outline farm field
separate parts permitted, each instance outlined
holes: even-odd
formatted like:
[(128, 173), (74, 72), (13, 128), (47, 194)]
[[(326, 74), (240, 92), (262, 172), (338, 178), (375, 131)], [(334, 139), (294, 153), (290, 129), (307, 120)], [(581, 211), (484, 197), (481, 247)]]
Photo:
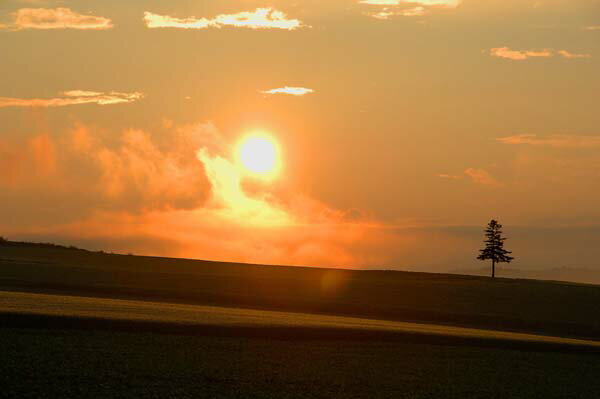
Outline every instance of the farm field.
[(374, 272), (251, 265), (104, 254), (71, 249), (36, 246), (9, 246), (0, 257), (0, 339), (3, 360), (0, 364), (1, 397), (15, 398), (95, 397), (110, 398), (138, 397), (161, 398), (236, 397), (253, 398), (443, 398), (595, 398), (600, 390), (600, 348), (598, 315), (595, 304), (600, 297), (600, 287), (550, 282), (397, 272)]
[(154, 301), (159, 302), (194, 304), (330, 315), (513, 331), (528, 333), (600, 340), (600, 319), (597, 308), (600, 298), (600, 286), (530, 280), (492, 279), (484, 277), (387, 271), (360, 271), (295, 267), (254, 265), (107, 254), (46, 246), (13, 244), (0, 246), (0, 289)]
[[(217, 334), (221, 331), (256, 331), (259, 335), (262, 330), (269, 336), (269, 330), (286, 331), (288, 335), (297, 332), (294, 336), (299, 337), (304, 333), (319, 337), (319, 331), (326, 331), (329, 336), (343, 338), (353, 334), (368, 339), (371, 335), (378, 338), (401, 340), (415, 337), (435, 342), (454, 338), (455, 342), (472, 343), (482, 343), (489, 340), (489, 345), (519, 345), (536, 344), (542, 349), (544, 344), (560, 347), (564, 350), (580, 350), (600, 353), (600, 341), (584, 340), (499, 331), (426, 324), (347, 317), (208, 306), (97, 298), (0, 291), (0, 320), (27, 320), (27, 315), (50, 316), (47, 320), (76, 319), (85, 328), (85, 320), (127, 321), (132, 324), (151, 329), (153, 324), (166, 325), (172, 324), (180, 328), (170, 330), (180, 332), (189, 327), (190, 332), (198, 334), (204, 331)], [(22, 319), (8, 317), (11, 315), (24, 315)]]
[(249, 398), (558, 398), (595, 398), (600, 390), (600, 363), (598, 356), (581, 354), (398, 342), (315, 340), (295, 340), (118, 332), (1, 328), (0, 335), (3, 351), (0, 367), (0, 384), (3, 398), (47, 398), (66, 397), (89, 398), (114, 398), (137, 397), (160, 398), (240, 397)]

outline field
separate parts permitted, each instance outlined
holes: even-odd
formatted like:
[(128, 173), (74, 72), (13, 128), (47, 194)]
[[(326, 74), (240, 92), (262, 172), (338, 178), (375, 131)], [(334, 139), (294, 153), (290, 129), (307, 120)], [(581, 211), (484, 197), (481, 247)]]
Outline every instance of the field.
[(417, 273), (344, 271), (321, 269), (259, 266), (104, 254), (55, 247), (10, 244), (0, 247), (0, 338), (3, 360), (0, 364), (1, 397), (267, 397), (532, 398), (595, 398), (600, 392), (600, 323), (599, 317), (600, 287), (562, 283)]
[(132, 397), (163, 398), (241, 397), (246, 398), (284, 397), (295, 398), (473, 398), (596, 398), (600, 388), (600, 362), (596, 356), (561, 353), (394, 342), (353, 342), (329, 340), (278, 340), (254, 338), (88, 331), (21, 329), (0, 329), (4, 360), (0, 364), (0, 383), (3, 398), (86, 397), (114, 398)]

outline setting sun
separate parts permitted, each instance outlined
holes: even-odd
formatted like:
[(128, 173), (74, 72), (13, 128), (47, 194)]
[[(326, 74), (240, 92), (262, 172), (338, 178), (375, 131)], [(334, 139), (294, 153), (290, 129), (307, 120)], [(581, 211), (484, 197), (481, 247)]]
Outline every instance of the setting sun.
[(275, 177), (278, 173), (280, 165), (278, 145), (273, 138), (263, 134), (253, 134), (244, 138), (238, 146), (237, 155), (239, 163), (245, 172), (249, 173), (257, 177), (269, 179)]

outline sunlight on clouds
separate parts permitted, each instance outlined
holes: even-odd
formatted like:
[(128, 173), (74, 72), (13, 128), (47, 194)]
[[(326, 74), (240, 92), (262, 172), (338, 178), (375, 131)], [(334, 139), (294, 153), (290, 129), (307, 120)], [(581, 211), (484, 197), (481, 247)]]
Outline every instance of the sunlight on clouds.
[(0, 108), (7, 107), (59, 107), (72, 105), (85, 104), (112, 105), (115, 104), (130, 103), (141, 99), (145, 96), (139, 92), (125, 93), (112, 91), (108, 93), (79, 90), (73, 90), (60, 93), (63, 97), (44, 99), (28, 99), (0, 97)]
[(472, 179), (473, 182), (478, 184), (490, 186), (494, 186), (499, 187), (504, 185), (495, 178), (487, 171), (483, 169), (469, 168), (463, 172)]
[(436, 176), (443, 179), (458, 180), (462, 179), (464, 177), (459, 175), (441, 174), (437, 174)]
[(231, 220), (253, 225), (268, 226), (279, 226), (292, 224), (293, 220), (287, 212), (262, 199), (249, 197), (242, 189), (242, 182), (243, 172), (231, 161), (219, 155), (211, 156), (206, 148), (201, 148), (196, 155), (205, 168), (207, 176), (211, 184), (213, 204), (217, 206), (216, 213)]
[(291, 87), (285, 86), (285, 87), (266, 90), (258, 91), (263, 94), (284, 94), (296, 96), (302, 96), (307, 94), (314, 93), (314, 90), (312, 89), (300, 87)]
[[(137, 243), (134, 249), (149, 254), (282, 264), (356, 267), (381, 263), (389, 256), (381, 248), (398, 248), (397, 244), (388, 244), (397, 237), (393, 229), (371, 220), (365, 213), (355, 210), (345, 211), (332, 208), (295, 190), (264, 184), (249, 192), (244, 184), (245, 174), (235, 162), (233, 147), (211, 123), (167, 127), (158, 140), (154, 134), (139, 130), (129, 129), (104, 135), (100, 131), (81, 125), (68, 132), (39, 133), (26, 137), (18, 135), (10, 139), (0, 138), (0, 188), (3, 192), (0, 213), (13, 208), (11, 203), (19, 203), (19, 213), (12, 212), (11, 220), (18, 221), (9, 227), (0, 224), (8, 234), (44, 234), (99, 242), (103, 241)], [(46, 214), (40, 210), (38, 201), (29, 201), (43, 195), (47, 209), (66, 208), (70, 212)]]
[(519, 61), (526, 60), (530, 58), (548, 58), (558, 56), (568, 59), (591, 58), (591, 54), (577, 54), (564, 50), (560, 50), (556, 51), (552, 49), (532, 50), (513, 50), (507, 47), (502, 47), (498, 48), (494, 48), (490, 49), (490, 56)]
[(11, 14), (15, 17), (13, 25), (9, 27), (14, 30), (33, 29), (39, 29), (43, 30), (54, 29), (68, 29), (91, 30), (104, 30), (113, 28), (112, 20), (99, 16), (80, 14), (68, 8), (58, 8), (54, 9), (40, 8), (22, 8)]
[(253, 11), (240, 12), (235, 14), (221, 14), (212, 19), (191, 17), (185, 18), (178, 18), (166, 15), (161, 15), (148, 12), (144, 12), (144, 20), (148, 28), (169, 28), (192, 29), (200, 29), (230, 27), (238, 27), (254, 29), (273, 29), (294, 30), (299, 28), (306, 27), (300, 20), (294, 19), (288, 19), (286, 14), (272, 8), (258, 8)]
[(600, 148), (600, 136), (563, 135), (538, 136), (534, 134), (524, 134), (518, 135), (498, 138), (497, 141), (504, 144), (540, 146), (559, 148)]
[(362, 0), (358, 3), (363, 4), (377, 6), (385, 6), (377, 12), (364, 12), (365, 15), (378, 19), (386, 20), (396, 16), (409, 17), (416, 17), (428, 15), (432, 9), (439, 8), (457, 8), (462, 2), (462, 0)]
[(516, 50), (512, 50), (507, 47), (503, 47), (499, 48), (493, 48), (490, 50), (490, 54), (495, 57), (508, 59), (515, 60), (525, 60), (532, 57), (552, 57), (552, 52), (548, 49), (532, 51), (530, 50), (522, 51)]
[(571, 53), (565, 50), (560, 50), (556, 52), (558, 53), (557, 54), (563, 57), (568, 59), (587, 58), (591, 58), (591, 55), (589, 54), (581, 54)]
[(430, 12), (423, 7), (420, 6), (416, 7), (403, 10), (399, 10), (395, 11), (390, 9), (386, 7), (382, 10), (378, 12), (368, 12), (364, 14), (377, 19), (381, 19), (385, 20), (395, 16), (402, 16), (409, 17), (422, 16), (426, 15)]
[(504, 185), (489, 173), (485, 169), (469, 168), (464, 171), (462, 175), (456, 175), (444, 173), (436, 174), (437, 177), (442, 179), (454, 181), (458, 181), (462, 180), (466, 177), (470, 179), (473, 183), (478, 184), (490, 186), (500, 187)]
[(418, 4), (426, 6), (438, 6), (452, 8), (458, 7), (462, 2), (462, 0), (362, 0), (358, 2), (362, 4), (377, 5), (390, 5), (413, 4)]

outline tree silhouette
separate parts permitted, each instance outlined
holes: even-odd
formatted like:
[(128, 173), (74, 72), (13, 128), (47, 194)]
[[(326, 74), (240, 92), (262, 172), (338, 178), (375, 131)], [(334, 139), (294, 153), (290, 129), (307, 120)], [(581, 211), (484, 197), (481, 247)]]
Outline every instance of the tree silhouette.
[(504, 249), (504, 242), (507, 238), (502, 237), (502, 225), (495, 220), (491, 220), (488, 225), (485, 231), (485, 235), (486, 239), (484, 240), (485, 248), (480, 250), (480, 254), (477, 259), (482, 260), (486, 260), (490, 259), (492, 262), (492, 278), (495, 278), (495, 263), (510, 263), (514, 258), (508, 254), (513, 253)]

